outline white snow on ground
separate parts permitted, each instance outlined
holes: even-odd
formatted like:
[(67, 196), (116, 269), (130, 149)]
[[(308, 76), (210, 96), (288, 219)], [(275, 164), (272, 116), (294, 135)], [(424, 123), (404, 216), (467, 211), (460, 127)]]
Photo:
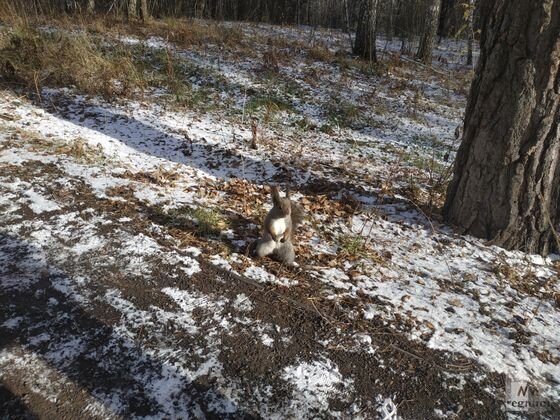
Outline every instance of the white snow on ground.
[[(182, 417), (189, 417), (192, 412), (192, 403), (188, 394), (183, 391), (186, 383), (192, 383), (199, 377), (207, 375), (216, 378), (218, 386), (214, 388), (217, 392), (222, 392), (225, 397), (215, 396), (215, 402), (217, 411), (223, 414), (236, 411), (235, 405), (230, 399), (235, 398), (236, 384), (226, 383), (221, 373), (222, 367), (218, 360), (220, 341), (217, 335), (222, 328), (228, 329), (229, 325), (221, 316), (221, 311), (225, 302), (221, 301), (212, 301), (204, 296), (193, 296), (187, 292), (172, 288), (165, 288), (161, 290), (176, 301), (180, 308), (179, 312), (167, 312), (153, 306), (151, 311), (144, 311), (137, 308), (131, 303), (120, 297), (119, 291), (109, 291), (105, 297), (106, 301), (122, 313), (121, 325), (114, 330), (117, 336), (122, 338), (133, 339), (138, 336), (137, 330), (162, 331), (168, 325), (172, 325), (183, 330), (189, 334), (193, 334), (198, 331), (198, 323), (194, 321), (192, 313), (195, 309), (203, 308), (213, 314), (211, 320), (216, 321), (219, 327), (209, 329), (205, 328), (206, 344), (197, 349), (197, 356), (202, 359), (198, 368), (193, 369), (184, 364), (183, 356), (180, 351), (174, 350), (172, 345), (145, 349), (145, 357), (166, 361), (162, 368), (161, 376), (154, 380), (151, 373), (143, 373), (141, 366), (136, 374), (140, 382), (148, 385), (150, 393), (156, 400), (158, 404), (165, 409), (167, 415)], [(179, 407), (175, 404), (177, 395), (183, 401), (179, 403)], [(203, 323), (209, 324), (210, 320)]]
[[(416, 324), (411, 336), (429, 335), (428, 345), (433, 348), (454, 351), (479, 361), (495, 371), (509, 374), (522, 380), (560, 381), (560, 368), (557, 364), (542, 362), (537, 355), (542, 351), (549, 351), (555, 357), (559, 356), (560, 342), (554, 326), (559, 320), (558, 310), (553, 301), (524, 295), (493, 272), (501, 261), (506, 266), (516, 267), (529, 277), (519, 280), (543, 285), (557, 274), (550, 267), (550, 262), (535, 256), (528, 256), (520, 252), (509, 252), (493, 247), (485, 247), (472, 238), (450, 240), (448, 235), (432, 232), (428, 229), (403, 229), (400, 224), (380, 221), (370, 233), (371, 241), (379, 251), (390, 249), (393, 254), (391, 266), (374, 268), (371, 277), (361, 276), (355, 286), (348, 282), (344, 284), (352, 288), (351, 294), (359, 290), (387, 302), (387, 306), (370, 306), (363, 316), (367, 318), (382, 316), (391, 321), (394, 311), (414, 314), (410, 317)], [(530, 342), (521, 346), (511, 337), (519, 328), (530, 336)], [(560, 397), (558, 388), (549, 388), (556, 398)], [(559, 285), (555, 279), (555, 291)]]
[[(44, 89), (44, 98), (70, 97), (69, 112), (64, 118), (6, 92), (1, 92), (0, 112), (16, 116), (12, 121), (0, 121), (0, 164), (20, 165), (28, 160), (58, 166), (66, 175), (55, 181), (62, 185), (71, 178), (83, 181), (99, 199), (126, 200), (108, 193), (117, 188), (129, 189), (140, 202), (160, 206), (166, 211), (187, 206), (216, 207), (225, 193), (207, 186), (237, 177), (260, 185), (271, 181), (280, 171), (273, 161), (296, 159), (303, 169), (294, 172), (296, 187), (319, 178), (348, 181), (377, 196), (355, 194), (351, 197), (362, 204), (361, 211), (349, 219), (340, 214), (328, 218), (321, 210), (310, 214), (305, 228), (316, 227), (311, 235), (299, 239), (312, 258), (327, 257), (337, 265), (304, 267), (322, 285), (317, 294), (336, 301), (344, 297), (358, 301), (363, 294), (378, 300), (348, 315), (368, 320), (380, 318), (415, 340), (422, 340), (431, 348), (456, 352), (497, 372), (540, 383), (551, 400), (560, 401), (560, 336), (556, 331), (560, 321), (560, 312), (553, 298), (560, 290), (552, 260), (491, 247), (474, 238), (461, 238), (409, 206), (405, 198), (395, 194), (390, 204), (383, 203), (383, 191), (373, 191), (369, 182), (377, 176), (389, 184), (411, 162), (401, 161), (401, 151), (423, 158), (431, 154), (430, 143), (435, 138), (445, 150), (454, 151), (453, 131), (461, 122), (463, 96), (441, 86), (437, 80), (415, 80), (413, 85), (422, 90), (425, 103), (446, 97), (452, 104), (406, 114), (414, 95), (410, 88), (393, 94), (403, 77), (395, 76), (385, 86), (353, 72), (349, 90), (337, 65), (320, 63), (313, 67), (323, 72), (323, 80), (314, 86), (302, 83), (307, 66), (283, 66), (279, 73), (293, 78), (307, 90), (303, 98), (294, 99), (295, 113), (279, 113), (274, 124), (262, 128), (264, 136), (273, 139), (256, 151), (246, 147), (251, 133), (247, 124), (208, 112), (174, 111), (150, 102), (105, 103), (99, 99), (86, 98), (67, 90)], [(108, 221), (93, 212), (86, 223), (78, 213), (55, 214), (47, 224), (38, 219), (18, 223), (18, 216), (10, 216), (23, 204), (38, 215), (63, 209), (40, 185), (2, 178), (0, 204), (12, 224), (4, 229), (12, 235), (26, 230), (40, 248), (58, 247), (60, 261), (69, 258), (92, 258), (93, 264), (111, 264), (111, 259), (125, 261), (125, 274), (143, 276), (151, 272), (150, 257), (155, 257), (191, 276), (200, 270), (196, 256), (233, 271), (241, 259), (247, 264), (240, 273), (262, 284), (278, 287), (297, 287), (301, 281), (274, 275), (257, 261), (240, 258), (246, 239), (228, 231), (232, 243), (241, 244), (231, 255), (206, 255), (200, 248), (187, 246), (167, 251), (152, 237), (127, 231), (126, 223), (104, 242), (98, 232)], [(138, 340), (140, 325), (162, 332), (167, 321), (191, 334), (197, 331), (192, 312), (199, 307), (209, 312), (208, 322), (216, 323), (224, 332), (243, 319), (233, 319), (222, 313), (226, 301), (193, 295), (175, 288), (161, 289), (180, 308), (175, 313), (158, 308), (140, 309), (114, 289), (97, 298), (87, 293), (87, 277), (57, 280), (57, 288), (84, 306), (99, 298), (122, 314), (115, 340)], [(170, 417), (177, 414), (168, 395), (179, 392), (184, 383), (211, 373), (223, 395), (214, 396), (220, 413), (234, 412), (238, 384), (225, 384), (218, 358), (220, 344), (217, 327), (207, 336), (208, 353), (201, 354), (202, 364), (195, 368), (182, 365), (181, 354), (174, 354), (172, 344), (145, 350), (145, 356), (167, 361), (157, 379), (139, 370), (134, 373)], [(282, 377), (294, 387), (294, 413), (305, 413), (327, 407), (329, 396), (351, 383), (329, 359), (286, 366)], [(388, 109), (374, 114), (365, 129), (344, 128), (324, 116), (322, 100), (331, 95), (354, 104), (373, 96), (384, 100)], [(10, 278), (2, 277), (2, 289), (30, 289), (37, 280), (33, 270), (46, 266), (42, 253), (35, 253), (18, 262), (21, 272)], [(220, 73), (244, 88), (264, 86), (251, 75), (260, 62), (231, 60), (221, 65)], [(2, 349), (0, 363), (5, 368), (27, 366), (27, 375), (43, 367), (33, 355), (17, 355)], [(336, 238), (346, 235), (358, 236), (380, 257), (346, 255)], [(56, 147), (73, 144), (82, 138), (94, 157), (88, 162), (56, 155)], [(41, 138), (48, 146), (41, 149), (10, 143), (8, 134), (16, 130)], [(316, 129), (302, 133), (289, 124), (305, 113), (310, 123), (333, 125), (334, 137)], [(63, 353), (50, 355), (60, 365), (80, 351), (80, 339), (69, 336)], [(179, 51), (186, 58), (207, 69), (214, 66), (210, 53)], [(279, 31), (286, 37), (302, 38), (302, 32), (266, 26), (258, 28), (247, 26), (244, 31)], [(250, 312), (253, 306), (248, 296), (239, 295), (232, 304), (241, 311)], [(457, 62), (456, 48), (448, 44), (440, 51), (452, 68)], [(102, 394), (96, 396), (112, 411), (122, 410), (121, 402)], [(255, 326), (264, 345), (271, 345), (270, 326)], [(320, 38), (332, 49), (345, 42), (343, 35), (327, 37)], [(92, 256), (106, 246), (115, 250), (111, 258), (101, 261)], [(152, 49), (168, 46), (162, 39), (151, 38), (144, 42)], [(133, 175), (151, 173), (159, 182), (139, 182)], [(183, 415), (197, 411), (185, 395)], [(2, 326), (16, 329), (22, 320), (11, 319)], [(395, 52), (394, 45), (380, 40), (380, 47)], [(36, 392), (48, 393), (48, 384), (39, 384)], [(209, 165), (210, 151), (221, 154)], [(9, 262), (0, 260), (0, 276)], [(93, 401), (90, 410), (106, 410)], [(224, 160), (227, 153), (237, 155), (237, 160)], [(128, 37), (120, 41), (138, 43), (136, 38)], [(56, 398), (56, 388), (52, 388), (48, 398)], [(38, 335), (36, 345), (48, 338)], [(167, 181), (171, 173), (178, 179)]]
[(20, 316), (18, 317), (16, 317), (9, 319), (2, 323), (2, 327), (3, 327), (14, 330), (17, 329), (18, 326), (24, 318)]
[(292, 280), (285, 278), (278, 278), (274, 275), (268, 272), (264, 269), (258, 266), (254, 266), (247, 269), (243, 274), (248, 277), (262, 283), (270, 283), (277, 284), (283, 286), (289, 286), (297, 284), (297, 280)]
[(328, 402), (329, 397), (336, 393), (338, 389), (342, 389), (352, 386), (352, 381), (344, 378), (339, 372), (337, 367), (331, 360), (323, 360), (310, 363), (304, 362), (284, 368), (283, 376), (281, 377), (295, 386), (292, 403), (296, 412), (301, 413), (302, 417), (308, 417), (315, 410), (327, 410), (329, 405)]
[[(145, 274), (149, 268), (144, 265), (144, 261), (147, 256), (159, 256), (164, 262), (181, 270), (188, 275), (192, 275), (200, 270), (198, 262), (189, 256), (182, 255), (177, 252), (165, 252), (161, 250), (161, 246), (154, 240), (142, 234), (132, 236), (124, 237), (122, 241), (125, 245), (119, 250), (120, 258), (126, 258), (128, 268), (130, 273), (138, 275)], [(171, 277), (174, 274), (170, 273)]]
[(31, 210), (38, 214), (45, 212), (52, 211), (60, 209), (60, 207), (54, 202), (46, 198), (32, 189), (27, 189), (25, 193), (26, 197), (30, 200), (29, 206)]
[(249, 297), (244, 294), (238, 294), (233, 304), (235, 308), (241, 311), (249, 312), (253, 309), (253, 305)]
[(377, 400), (379, 404), (377, 411), (378, 411), (380, 420), (399, 420), (397, 407), (391, 398), (383, 398), (382, 396), (378, 396)]
[(35, 190), (31, 184), (26, 182), (13, 182), (6, 185), (12, 193), (16, 193), (19, 195), (23, 195), (17, 202), (26, 204), (34, 213), (39, 214), (51, 211), (59, 210), (60, 208), (56, 203)]

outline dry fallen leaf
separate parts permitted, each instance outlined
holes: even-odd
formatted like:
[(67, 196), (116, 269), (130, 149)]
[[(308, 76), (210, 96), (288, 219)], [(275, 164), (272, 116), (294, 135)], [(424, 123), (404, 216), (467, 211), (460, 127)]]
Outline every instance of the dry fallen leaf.
[(457, 307), (463, 307), (463, 304), (460, 299), (456, 298), (452, 299), (451, 299), (447, 302), (451, 305)]

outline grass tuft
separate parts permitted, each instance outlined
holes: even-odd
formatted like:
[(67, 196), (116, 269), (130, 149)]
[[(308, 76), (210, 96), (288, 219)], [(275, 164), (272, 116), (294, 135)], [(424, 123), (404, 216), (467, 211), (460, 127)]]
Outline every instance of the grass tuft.
[(277, 113), (285, 111), (286, 112), (294, 112), (294, 106), (286, 100), (276, 95), (270, 95), (262, 96), (258, 95), (250, 98), (246, 105), (246, 112), (251, 115), (255, 115), (260, 111), (264, 113), (264, 118), (265, 122), (269, 122)]
[(76, 138), (75, 140), (67, 144), (65, 144), (57, 148), (57, 152), (65, 154), (73, 157), (80, 162), (85, 163), (91, 163), (104, 161), (106, 157), (101, 146), (96, 147), (89, 145), (85, 139), (81, 138)]
[(0, 75), (6, 80), (24, 85), (39, 93), (42, 86), (63, 87), (74, 86), (80, 91), (87, 94), (98, 94), (108, 98), (126, 95), (134, 90), (143, 88), (143, 80), (136, 68), (130, 55), (124, 49), (108, 54), (85, 33), (75, 34), (64, 34), (42, 31), (20, 26), (1, 38), (0, 53), (4, 60), (0, 68)]
[(308, 49), (307, 54), (308, 52), (308, 56), (311, 60), (318, 61), (329, 62), (333, 62), (335, 58), (335, 55), (325, 47), (321, 46), (316, 46)]
[(218, 211), (210, 208), (197, 207), (197, 208), (187, 210), (190, 216), (195, 219), (197, 226), (197, 230), (200, 235), (206, 236), (218, 234), (229, 226), (227, 222)]
[(108, 42), (105, 38), (83, 32), (77, 33), (62, 31), (53, 32), (43, 31), (23, 26), (8, 30), (0, 31), (0, 56), (4, 57), (0, 65), (0, 77), (9, 82), (26, 88), (40, 96), (42, 87), (72, 87), (81, 93), (102, 96), (106, 99), (113, 99), (117, 97), (133, 97), (144, 92), (148, 87), (165, 89), (174, 105), (191, 109), (205, 110), (213, 104), (213, 92), (228, 89), (227, 79), (211, 69), (205, 69), (184, 58), (175, 56), (171, 49), (150, 48), (144, 44), (129, 45), (118, 42)]
[(206, 23), (193, 19), (187, 19), (167, 18), (160, 20), (153, 20), (144, 26), (138, 29), (144, 33), (161, 37), (184, 47), (195, 45), (202, 46), (211, 44), (231, 47), (238, 46), (243, 42), (244, 36), (243, 32), (239, 26), (227, 26), (216, 23)]
[(361, 113), (359, 108), (354, 104), (334, 98), (327, 104), (327, 117), (329, 122), (333, 125), (343, 128), (358, 128), (361, 122)]
[(362, 255), (365, 251), (365, 243), (364, 238), (359, 235), (342, 235), (338, 237), (338, 244), (340, 249), (343, 253), (347, 255), (356, 257)]

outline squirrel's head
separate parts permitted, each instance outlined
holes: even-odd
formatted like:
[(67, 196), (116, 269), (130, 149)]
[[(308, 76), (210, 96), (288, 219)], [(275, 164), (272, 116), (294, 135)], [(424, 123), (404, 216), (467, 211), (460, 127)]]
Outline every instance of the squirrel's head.
[(277, 186), (271, 186), (271, 191), (273, 203), (274, 207), (279, 208), (284, 216), (287, 216), (291, 214), (291, 207), (290, 194), (288, 189), (285, 198), (280, 197), (280, 193)]

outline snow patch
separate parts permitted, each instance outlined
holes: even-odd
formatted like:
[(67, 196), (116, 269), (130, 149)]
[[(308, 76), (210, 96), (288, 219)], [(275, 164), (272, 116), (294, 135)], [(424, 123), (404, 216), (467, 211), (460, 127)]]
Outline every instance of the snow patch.
[(352, 380), (343, 378), (338, 369), (338, 366), (328, 359), (323, 360), (311, 362), (302, 362), (298, 364), (285, 367), (281, 376), (284, 380), (293, 385), (295, 389), (292, 395), (292, 404), (302, 416), (306, 416), (314, 410), (318, 410), (322, 412), (329, 410), (329, 398), (337, 396), (339, 397), (343, 390), (347, 390), (354, 385)]

